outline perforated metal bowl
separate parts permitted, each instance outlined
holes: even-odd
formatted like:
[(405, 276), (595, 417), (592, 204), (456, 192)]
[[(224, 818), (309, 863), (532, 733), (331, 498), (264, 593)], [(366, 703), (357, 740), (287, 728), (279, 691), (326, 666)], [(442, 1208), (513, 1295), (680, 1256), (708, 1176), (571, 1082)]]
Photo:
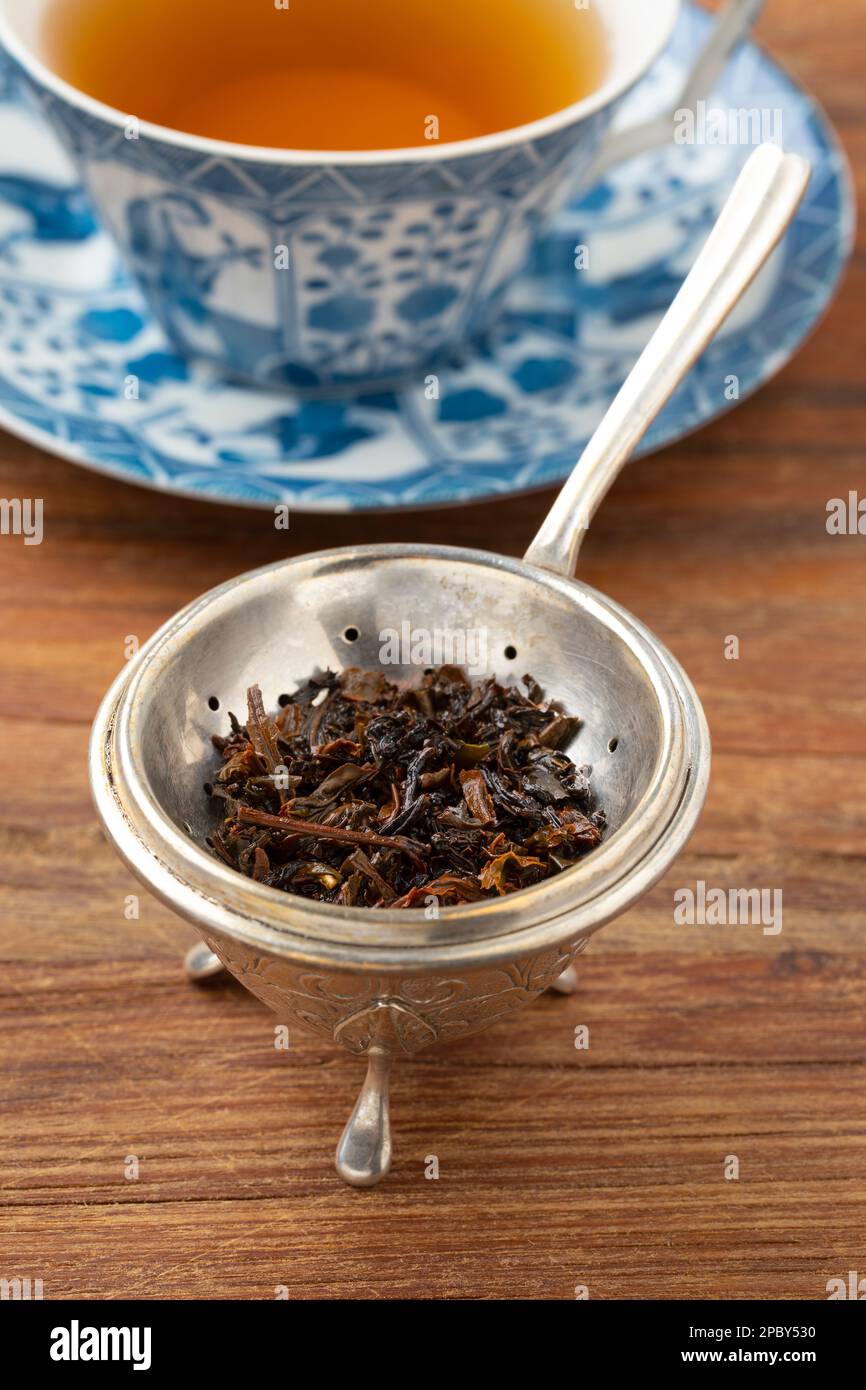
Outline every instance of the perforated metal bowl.
[[(709, 769), (709, 738), (699, 703), (679, 664), (626, 611), (583, 584), (479, 551), (385, 546), (338, 550), (291, 560), (225, 583), (182, 611), (153, 638), (108, 694), (94, 726), (91, 779), (103, 824), (130, 868), (169, 906), (193, 923), (225, 966), (281, 1017), (325, 1034), (355, 1053), (371, 1053), (373, 1075), (364, 1100), (377, 1114), (373, 1142), (354, 1126), (339, 1166), (350, 1181), (371, 1181), (387, 1167), (384, 1078), (388, 1058), (479, 1030), (533, 999), (562, 973), (595, 930), (631, 905), (663, 873), (685, 842), (703, 802)], [(585, 719), (571, 752), (577, 762), (593, 764), (593, 785), (609, 821), (604, 843), (577, 867), (539, 885), (498, 900), (442, 909), (435, 921), (418, 912), (340, 908), (295, 897), (247, 879), (216, 859), (205, 843), (214, 815), (203, 788), (218, 764), (210, 734), (225, 731), (226, 709), (244, 710), (246, 686), (258, 680), (270, 706), (317, 667), (379, 664), (380, 632), (401, 623), (408, 612), (433, 629), (460, 631), (486, 618), (489, 672), (501, 679), (530, 670), (546, 691)], [(418, 677), (410, 668), (390, 667), (393, 679)], [(347, 645), (346, 630), (361, 634)]]

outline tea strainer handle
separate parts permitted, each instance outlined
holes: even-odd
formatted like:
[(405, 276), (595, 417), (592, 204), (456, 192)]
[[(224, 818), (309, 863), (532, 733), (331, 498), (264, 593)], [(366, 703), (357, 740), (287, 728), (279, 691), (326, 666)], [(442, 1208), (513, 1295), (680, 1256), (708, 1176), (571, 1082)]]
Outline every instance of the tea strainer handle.
[(785, 154), (777, 145), (769, 143), (760, 146), (750, 155), (708, 239), (676, 297), (586, 447), (524, 557), (529, 564), (571, 577), (583, 538), (598, 507), (634, 449), (777, 245), (799, 206), (810, 177), (810, 162), (797, 154)]
[(596, 183), (610, 167), (636, 155), (670, 143), (679, 112), (694, 110), (698, 101), (708, 99), (733, 50), (746, 37), (764, 6), (765, 0), (726, 0), (715, 16), (709, 35), (692, 66), (673, 106), (661, 116), (613, 131), (604, 139), (597, 157), (585, 180), (587, 186)]

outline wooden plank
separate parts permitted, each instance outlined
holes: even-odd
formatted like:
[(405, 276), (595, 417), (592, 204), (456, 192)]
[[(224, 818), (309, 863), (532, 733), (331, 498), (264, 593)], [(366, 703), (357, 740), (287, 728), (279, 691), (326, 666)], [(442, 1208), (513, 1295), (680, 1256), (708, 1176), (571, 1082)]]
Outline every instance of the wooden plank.
[[(322, 1040), (291, 1029), (289, 1052), (274, 1050), (274, 1017), (231, 981), (188, 987), (180, 963), (193, 932), (137, 887), (102, 837), (89, 803), (84, 763), (89, 723), (132, 634), (143, 640), (180, 605), (233, 574), (291, 553), (362, 540), (439, 540), (523, 551), (552, 494), (397, 516), (293, 518), (289, 536), (275, 532), (267, 514), (154, 495), (62, 463), (9, 436), (0, 439), (0, 494), (45, 498), (45, 542), (38, 548), (0, 539), (0, 1148), (0, 1275), (43, 1277), (46, 1296), (271, 1298), (282, 1284), (293, 1298), (566, 1298), (585, 1283), (593, 1298), (825, 1298), (828, 1279), (866, 1268), (864, 1091), (866, 987), (866, 538), (827, 535), (826, 502), (864, 487), (866, 266), (862, 232), (844, 290), (826, 320), (776, 382), (703, 431), (626, 471), (593, 527), (580, 573), (638, 614), (672, 646), (696, 682), (710, 721), (715, 747), (711, 793), (695, 837), (664, 881), (590, 944), (575, 997), (549, 997), (489, 1032), (398, 1066), (394, 1083), (395, 1169), (375, 1192), (348, 1191), (335, 1176), (330, 1155), (360, 1083), (361, 1064)], [(866, 113), (855, 0), (838, 0), (832, 22), (809, 0), (771, 0), (760, 28), (766, 41), (827, 103), (852, 157), (859, 196), (866, 195)], [(783, 929), (676, 925), (674, 893), (697, 885), (782, 889)], [(140, 895), (140, 921), (123, 917), (128, 894)], [(739, 660), (724, 659), (728, 635), (740, 638)], [(439, 1157), (439, 1180), (424, 1177), (428, 1155)], [(739, 1179), (725, 1180), (727, 1156), (739, 1158)], [(137, 1179), (124, 1174), (130, 1154), (141, 1162)], [(589, 1048), (574, 1047), (577, 1028), (588, 1029)]]

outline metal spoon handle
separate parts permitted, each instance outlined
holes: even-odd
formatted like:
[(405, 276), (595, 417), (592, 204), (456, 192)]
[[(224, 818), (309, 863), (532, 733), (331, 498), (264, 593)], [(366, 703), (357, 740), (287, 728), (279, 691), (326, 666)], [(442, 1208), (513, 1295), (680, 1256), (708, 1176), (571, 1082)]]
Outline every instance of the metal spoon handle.
[(770, 255), (796, 212), (810, 178), (810, 165), (804, 157), (785, 153), (772, 143), (757, 147), (746, 163), (708, 239), (682, 287), (592, 437), (524, 557), (527, 562), (569, 577), (573, 574), (580, 546), (597, 508), (636, 446)]

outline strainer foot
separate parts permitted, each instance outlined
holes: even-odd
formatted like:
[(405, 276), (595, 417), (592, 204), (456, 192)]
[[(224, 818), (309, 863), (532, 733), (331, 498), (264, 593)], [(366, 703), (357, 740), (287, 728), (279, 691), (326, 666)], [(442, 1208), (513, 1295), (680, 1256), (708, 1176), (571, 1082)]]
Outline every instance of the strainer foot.
[(578, 987), (578, 975), (575, 967), (572, 965), (566, 968), (562, 973), (549, 987), (551, 991), (566, 995), (570, 995), (575, 993)]
[(382, 1046), (372, 1045), (368, 1052), (368, 1067), (366, 1077), (357, 1101), (337, 1147), (335, 1161), (338, 1174), (348, 1184), (359, 1187), (375, 1186), (388, 1172), (391, 1164), (391, 1139), (389, 1109), (389, 1083), (392, 1054)]
[(187, 977), (190, 981), (196, 983), (204, 981), (223, 973), (225, 969), (219, 957), (202, 942), (198, 942), (187, 953), (184, 959), (184, 966)]

